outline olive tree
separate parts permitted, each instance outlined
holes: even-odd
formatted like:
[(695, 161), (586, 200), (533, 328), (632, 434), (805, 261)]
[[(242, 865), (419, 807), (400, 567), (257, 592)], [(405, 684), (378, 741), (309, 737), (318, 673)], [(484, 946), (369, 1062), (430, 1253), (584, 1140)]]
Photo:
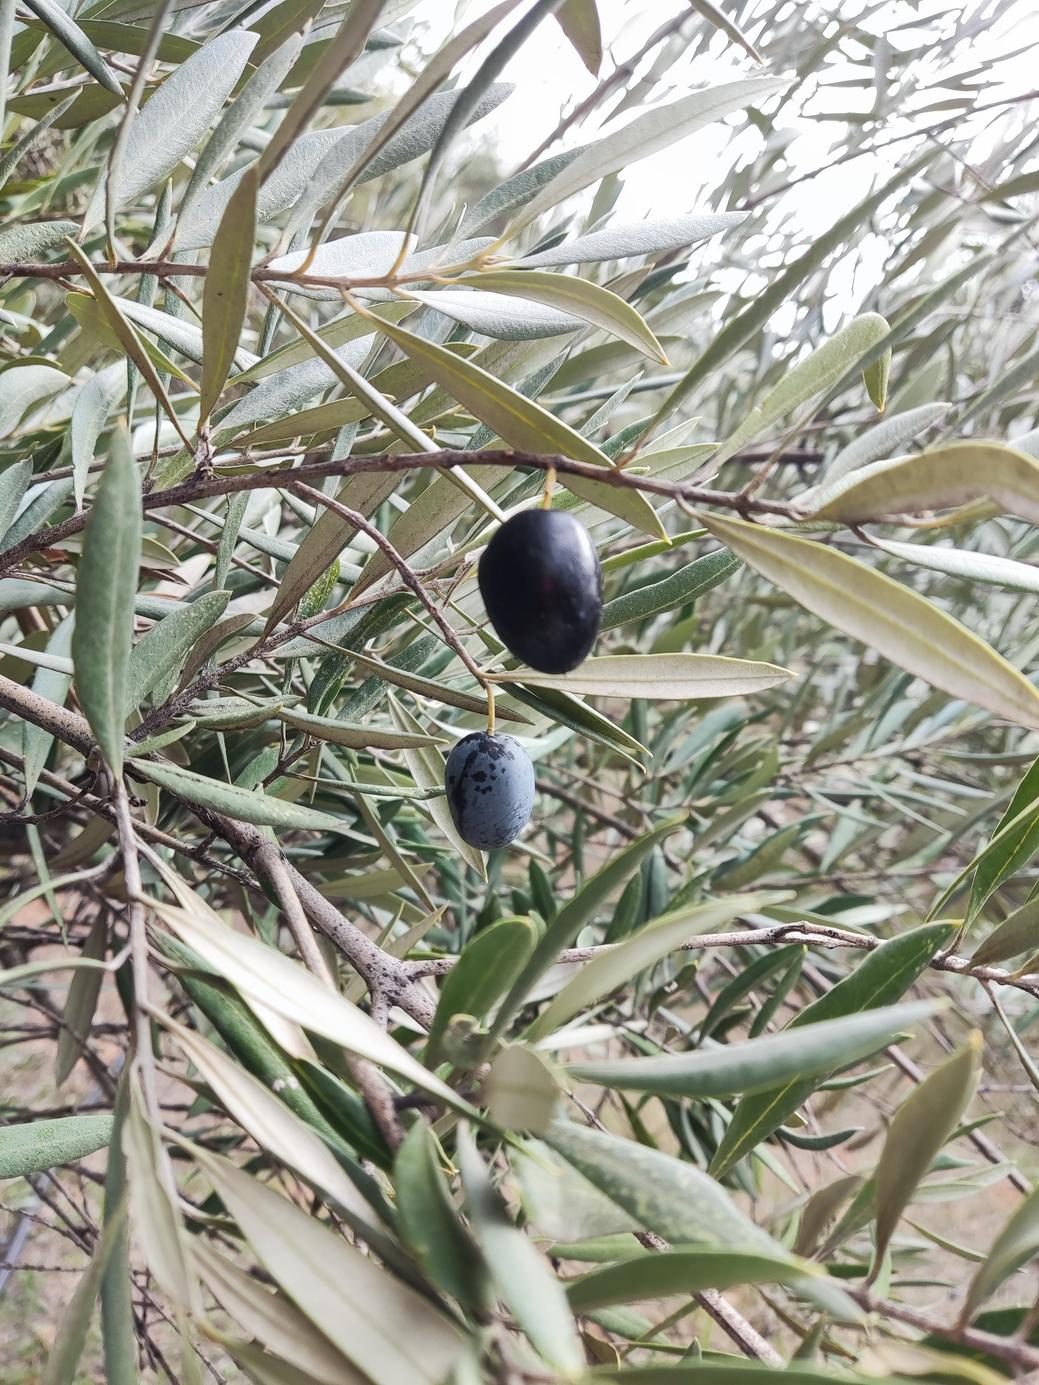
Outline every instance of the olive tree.
[[(0, 1276), (5, 1378), (324, 1385), (605, 1380), (995, 1380), (1039, 1371), (1034, 1028), (1039, 981), (1036, 623), (1039, 470), (1036, 150), (1027, 4), (973, 3), (925, 18), (906, 5), (502, 0), (453, 16), (411, 0), (0, 2), (0, 709), (4, 868), (0, 1009), (7, 1074), (0, 1140), (7, 1241)], [(507, 80), (529, 52), (552, 53), (575, 90), (516, 167), (492, 134), (543, 118)], [(645, 159), (667, 171), (667, 208), (630, 204)], [(31, 1346), (30, 1276), (56, 1320), (45, 1352)]]

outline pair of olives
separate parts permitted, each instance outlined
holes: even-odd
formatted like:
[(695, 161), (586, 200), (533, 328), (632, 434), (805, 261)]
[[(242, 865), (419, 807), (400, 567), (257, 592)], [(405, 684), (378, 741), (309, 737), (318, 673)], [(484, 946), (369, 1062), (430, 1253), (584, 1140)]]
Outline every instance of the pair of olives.
[[(568, 672), (586, 659), (599, 633), (602, 611), (602, 573), (593, 543), (583, 526), (566, 512), (539, 509), (521, 512), (504, 522), (485, 549), (478, 568), (479, 587), (492, 625), (505, 646), (528, 666), (554, 675)], [(506, 734), (478, 732), (466, 736), (453, 747), (446, 765), (446, 791), (451, 816), (462, 839), (484, 851), (509, 844), (530, 820), (535, 786), (533, 764), (518, 740)]]

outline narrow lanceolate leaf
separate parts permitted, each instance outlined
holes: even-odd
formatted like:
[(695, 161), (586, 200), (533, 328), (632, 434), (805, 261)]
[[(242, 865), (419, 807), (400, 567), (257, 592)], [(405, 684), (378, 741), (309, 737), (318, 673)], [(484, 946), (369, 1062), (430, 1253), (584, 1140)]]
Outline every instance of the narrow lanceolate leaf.
[(871, 400), (879, 412), (883, 412), (886, 406), (889, 378), (892, 361), (892, 352), (889, 346), (883, 353), (868, 363), (863, 370), (863, 382)]
[(535, 1349), (549, 1365), (569, 1376), (581, 1371), (583, 1356), (577, 1331), (561, 1284), (531, 1240), (513, 1225), (467, 1127), (459, 1130), (458, 1150), (463, 1186), (474, 1232), (498, 1292)]
[(748, 695), (771, 688), (793, 676), (790, 672), (775, 665), (717, 656), (688, 654), (656, 655), (610, 655), (590, 658), (569, 674), (548, 675), (524, 668), (495, 675), (500, 680), (521, 682), (525, 685), (559, 688), (577, 695), (689, 701), (699, 699)]
[(486, 1268), (453, 1202), (447, 1181), (441, 1168), (437, 1144), (427, 1123), (419, 1119), (412, 1127), (398, 1150), (394, 1165), (396, 1202), (402, 1235), (435, 1285), (470, 1309), (484, 1310), (488, 1305)]
[(1013, 912), (987, 936), (971, 956), (971, 963), (978, 965), (989, 965), (1001, 963), (1024, 952), (1039, 951), (1039, 897), (1029, 901)]
[[(80, 968), (75, 971), (69, 989), (63, 1017), (63, 1026), (59, 1035), (55, 1068), (55, 1085), (61, 1086), (82, 1054), (84, 1043), (90, 1032), (103, 977), (101, 968)], [(104, 959), (107, 937), (107, 911), (100, 909), (82, 948), (81, 956), (99, 961)]]
[(617, 131), (588, 146), (527, 203), (509, 231), (513, 234), (567, 198), (614, 172), (669, 146), (713, 122), (763, 99), (784, 86), (784, 78), (751, 78), (724, 84), (698, 92), (681, 100), (646, 112)]
[(1011, 590), (1039, 594), (1039, 568), (1032, 564), (972, 550), (965, 550), (938, 544), (906, 543), (882, 540), (873, 536), (875, 546), (885, 552), (920, 567), (939, 572), (956, 579)]
[[(568, 275), (553, 274), (524, 268), (520, 270), (487, 270), (460, 280), (464, 284), (481, 289), (528, 299), (571, 314), (612, 334), (662, 364), (668, 364), (666, 355), (658, 340), (637, 311), (616, 294), (592, 281)], [(431, 295), (425, 299), (428, 305), (435, 306), (435, 296)]]
[(95, 503), (87, 520), (79, 569), (76, 621), (71, 643), (77, 695), (107, 763), (115, 775), (122, 771), (124, 728), (128, 707), (128, 672), (141, 545), (141, 507), (139, 479), (125, 428), (114, 434), (111, 455), (98, 486)]
[(705, 1098), (766, 1091), (779, 1084), (823, 1075), (869, 1055), (935, 1012), (937, 1006), (931, 1002), (910, 1002), (849, 1017), (792, 1028), (780, 1034), (673, 1055), (575, 1064), (567, 1069), (575, 1078), (607, 1087), (676, 1096)]
[(652, 921), (622, 943), (600, 953), (582, 966), (542, 1012), (528, 1032), (529, 1039), (539, 1039), (561, 1026), (611, 991), (658, 962), (698, 934), (721, 928), (741, 915), (766, 911), (769, 905), (792, 897), (784, 892), (769, 891), (683, 907)]
[(238, 350), (248, 304), (253, 249), (256, 226), (257, 167), (251, 164), (244, 174), (226, 208), (212, 249), (203, 291), (203, 370), (200, 403), (200, 426), (208, 419), (223, 390)]
[[(192, 1248), (199, 1273), (207, 1288), (235, 1324), (238, 1333), (245, 1333), (289, 1361), (305, 1375), (301, 1382), (290, 1376), (285, 1385), (308, 1385), (311, 1380), (326, 1385), (366, 1385), (367, 1378), (355, 1369), (292, 1301), (279, 1291), (271, 1292), (231, 1260), (222, 1255), (203, 1237), (198, 1237)], [(262, 1363), (272, 1362), (274, 1358), (259, 1353)], [(256, 1373), (257, 1385), (265, 1385), (265, 1379)], [(233, 1349), (237, 1355), (241, 1347), (236, 1343)]]
[(963, 1315), (968, 1322), (1009, 1277), (1039, 1253), (1039, 1186), (1019, 1204), (998, 1234), (985, 1260), (979, 1267), (968, 1289)]
[(977, 1083), (982, 1054), (982, 1036), (975, 1030), (962, 1048), (930, 1073), (902, 1104), (891, 1123), (876, 1171), (876, 1227), (873, 1274), (877, 1273), (901, 1216), (935, 1157), (956, 1128), (972, 1097)]
[(892, 662), (947, 693), (1026, 726), (1039, 728), (1039, 691), (1016, 669), (963, 625), (915, 593), (873, 569), (825, 545), (740, 520), (700, 516), (706, 527), (749, 565), (830, 625), (877, 650)]
[[(855, 1014), (900, 1000), (938, 950), (949, 942), (955, 929), (951, 923), (928, 924), (890, 939), (867, 956), (854, 971), (797, 1014), (788, 1029)], [(818, 1084), (814, 1079), (794, 1080), (772, 1086), (761, 1094), (746, 1096), (739, 1103), (711, 1165), (711, 1171), (721, 1178), (737, 1161), (769, 1136), (777, 1127), (787, 1121)]]
[(182, 941), (250, 1001), (257, 1001), (277, 1013), (396, 1073), (460, 1109), (470, 1109), (455, 1094), (364, 1013), (281, 952), (254, 938), (229, 928), (199, 900), (193, 898), (191, 911), (152, 900), (150, 905)]
[[(23, 770), (26, 795), (30, 795), (34, 792), (54, 740), (53, 733), (26, 720), (23, 725)], [(64, 705), (71, 681), (71, 674), (63, 669), (39, 666), (33, 680), (33, 692), (59, 706)], [(74, 616), (70, 615), (59, 623), (49, 641), (46, 653), (58, 660), (65, 660), (70, 655)]]
[(143, 1252), (148, 1268), (162, 1289), (180, 1308), (197, 1308), (197, 1289), (170, 1159), (145, 1112), (137, 1075), (130, 1071), (128, 1110), (122, 1136), (126, 1156), (132, 1222), (136, 1240)]
[(825, 472), (825, 483), (837, 480), (858, 468), (888, 457), (910, 441), (940, 421), (952, 406), (943, 401), (924, 405), (890, 417), (857, 436), (837, 454)]
[(6, 536), (24, 497), (32, 476), (32, 461), (23, 461), (16, 463), (0, 473), (0, 541)]
[[(398, 345), (410, 358), (423, 363), (434, 380), (513, 448), (539, 453), (556, 452), (573, 459), (607, 467), (612, 464), (599, 449), (533, 400), (524, 397), (496, 377), (460, 357), (394, 323), (373, 319), (373, 325)], [(651, 505), (639, 493), (571, 476), (566, 483), (575, 494), (657, 537), (664, 534)]]
[(94, 461), (96, 444), (105, 426), (109, 413), (126, 389), (126, 367), (121, 361), (94, 374), (78, 394), (70, 422), (70, 439), (72, 456), (74, 493), (77, 509), (82, 509), (90, 468)]
[(788, 1259), (737, 1251), (702, 1248), (694, 1251), (674, 1251), (646, 1256), (640, 1255), (591, 1273), (568, 1285), (567, 1297), (574, 1312), (585, 1313), (616, 1304), (631, 1303), (679, 1294), (690, 1295), (706, 1289), (724, 1290), (742, 1285), (795, 1282), (804, 1275), (820, 1272), (808, 1264), (798, 1264)]
[[(33, 223), (16, 224), (0, 230), (0, 263), (38, 260), (47, 252), (63, 245), (66, 237), (76, 235), (79, 225), (73, 221), (56, 220)], [(13, 15), (14, 5), (5, 0), (0, 5), (0, 30), (2, 30), (4, 11), (9, 8)], [(3, 72), (2, 32), (0, 32), (0, 72)], [(4, 86), (0, 82), (0, 92)]]
[(218, 781), (169, 763), (136, 759), (132, 762), (134, 774), (159, 785), (190, 804), (212, 809), (241, 821), (265, 826), (314, 831), (349, 832), (349, 825), (335, 816), (293, 802)]
[[(111, 332), (142, 375), (186, 446), (190, 447), (190, 440), (184, 431), (150, 356), (134, 329), (122, 313), (81, 247), (71, 240), (67, 240), (68, 250), (79, 262), (82, 274), (91, 289), (98, 312), (106, 330)], [(79, 295), (71, 295), (72, 300), (78, 299)], [(78, 301), (91, 302), (89, 297)]]
[(525, 918), (506, 918), (479, 932), (469, 940), (455, 965), (441, 983), (439, 999), (427, 1046), (427, 1064), (435, 1066), (444, 1034), (455, 1015), (467, 1015), (481, 1021), (509, 988), (533, 950), (537, 937), (534, 922)]
[(869, 313), (856, 318), (809, 355), (785, 372), (780, 382), (746, 418), (726, 441), (714, 460), (715, 464), (731, 456), (766, 429), (835, 383), (880, 340), (886, 335), (889, 329), (887, 322), (879, 314)]
[(360, 1193), (323, 1140), (262, 1083), (201, 1036), (167, 1017), (163, 1021), (185, 1054), (234, 1120), (260, 1145), (276, 1158), (333, 1199), (354, 1229), (368, 1230), (378, 1222), (378, 1214)]
[(627, 1139), (557, 1119), (544, 1141), (571, 1163), (596, 1188), (635, 1219), (637, 1224), (667, 1238), (672, 1244), (741, 1252), (762, 1253), (781, 1260), (793, 1260), (780, 1244), (752, 1222), (730, 1198), (724, 1188), (695, 1165)]
[(936, 156), (928, 150), (856, 205), (823, 234), (815, 238), (807, 249), (770, 282), (743, 310), (731, 318), (673, 388), (655, 415), (651, 427), (672, 415), (681, 403), (723, 363), (761, 328), (802, 282), (851, 236), (857, 234), (881, 204), (905, 185)]
[(81, 1357), (84, 1349), (100, 1283), (120, 1242), (126, 1219), (125, 1199), (117, 1214), (108, 1220), (96, 1245), (89, 1265), (80, 1278), (75, 1291), (60, 1316), (56, 1338), (43, 1373), (41, 1385), (74, 1385)]
[(603, 56), (603, 38), (596, 0), (564, 0), (557, 10), (555, 18), (592, 76), (597, 75), (601, 67)]
[(249, 1242), (261, 1264), (312, 1323), (367, 1377), (440, 1384), (449, 1377), (462, 1346), (462, 1337), (446, 1315), (413, 1288), (399, 1281), (338, 1233), (229, 1162), (194, 1147), (193, 1155)]
[(503, 1000), (495, 1019), (493, 1033), (501, 1033), (541, 977), (554, 963), (560, 952), (572, 944), (583, 926), (592, 920), (610, 897), (624, 885), (658, 844), (680, 826), (683, 819), (671, 819), (655, 827), (617, 853), (561, 907)]
[[(171, 173), (210, 130), (225, 101), (241, 75), (259, 35), (239, 27), (214, 37), (168, 76), (132, 120), (113, 200), (116, 206), (124, 206)], [(104, 196), (103, 189), (92, 196), (85, 219), (86, 229), (91, 229), (103, 216)]]
[(9, 1125), (0, 1129), (0, 1178), (10, 1178), (43, 1171), (79, 1160), (107, 1145), (112, 1130), (113, 1118), (109, 1112), (48, 1119), (39, 1119), (26, 1123)]
[(334, 718), (313, 715), (293, 708), (282, 707), (277, 714), (286, 724), (317, 739), (354, 748), (415, 749), (442, 744), (441, 738), (422, 733), (354, 724)]
[[(15, 18), (16, 0), (0, 0), (0, 128), (2, 128), (6, 114), (6, 101)], [(18, 258), (18, 256), (9, 256), (5, 250), (2, 257), (4, 260)], [(4, 244), (0, 239), (0, 250)]]
[(734, 228), (746, 220), (748, 213), (731, 212), (716, 214), (699, 214), (663, 220), (646, 221), (628, 225), (611, 225), (606, 228), (522, 257), (513, 263), (529, 268), (546, 268), (571, 264), (595, 262), (660, 253), (687, 246)]
[(102, 58), (95, 45), (56, 0), (25, 0), (26, 7), (33, 12), (55, 37), (90, 74), (107, 90), (118, 96), (122, 96), (122, 87), (115, 75)]
[(205, 593), (195, 601), (175, 609), (161, 621), (156, 622), (131, 651), (128, 674), (128, 705), (138, 707), (154, 689), (178, 672), (183, 661), (198, 639), (214, 626), (226, 607), (231, 592), (223, 590)]
[(814, 497), (813, 513), (816, 517), (847, 522), (865, 521), (887, 515), (949, 508), (984, 498), (990, 499), (1001, 508), (1034, 524), (1039, 523), (1039, 460), (998, 442), (959, 442), (914, 456), (898, 458), (864, 467), (826, 487)]
[(339, 76), (360, 54), (371, 30), (378, 21), (385, 0), (358, 0), (348, 11), (338, 31), (330, 40), (278, 126), (275, 134), (266, 147), (260, 162), (261, 179), (266, 181), (318, 110), (326, 94)]
[(126, 1218), (122, 1215), (127, 1199), (127, 1179), (123, 1140), (129, 1101), (128, 1072), (124, 1069), (116, 1093), (113, 1127), (109, 1146), (104, 1188), (103, 1227), (105, 1233), (110, 1224), (118, 1222), (116, 1241), (103, 1272), (99, 1289), (101, 1316), (101, 1331), (104, 1353), (106, 1385), (138, 1385), (137, 1354), (129, 1258), (129, 1236)]

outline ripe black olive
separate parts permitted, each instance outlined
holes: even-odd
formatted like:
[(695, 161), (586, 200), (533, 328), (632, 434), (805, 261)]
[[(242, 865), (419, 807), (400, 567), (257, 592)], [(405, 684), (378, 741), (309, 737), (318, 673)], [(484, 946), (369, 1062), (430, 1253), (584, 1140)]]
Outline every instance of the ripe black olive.
[(595, 548), (585, 528), (572, 516), (564, 511), (535, 509), (522, 512), (505, 521), (490, 541), (479, 563), (479, 586), (490, 621), (507, 649), (529, 666), (545, 673), (565, 673), (576, 667), (589, 655), (599, 631), (602, 612), (602, 574)]
[(535, 785), (533, 766), (525, 750), (515, 738), (506, 734), (475, 732), (458, 741), (447, 758), (445, 784), (450, 813), (461, 838), (481, 851), (508, 845), (529, 821), (533, 805)]

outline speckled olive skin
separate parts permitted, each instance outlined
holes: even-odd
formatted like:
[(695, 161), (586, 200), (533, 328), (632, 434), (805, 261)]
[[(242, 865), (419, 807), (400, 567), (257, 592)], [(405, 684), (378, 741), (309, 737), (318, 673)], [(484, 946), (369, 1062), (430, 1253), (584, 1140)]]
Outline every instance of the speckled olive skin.
[(515, 738), (509, 735), (478, 732), (466, 736), (454, 746), (447, 759), (445, 783), (448, 803), (456, 828), (467, 843), (483, 851), (504, 846), (517, 836), (530, 819), (535, 789), (533, 766), (525, 750)]
[(565, 673), (578, 666), (590, 653), (599, 631), (602, 612), (602, 573), (594, 546), (584, 527), (567, 512), (537, 509), (522, 512), (508, 519), (494, 535), (480, 560), (478, 578), (485, 607), (497, 634), (510, 651), (531, 667), (546, 673)]

